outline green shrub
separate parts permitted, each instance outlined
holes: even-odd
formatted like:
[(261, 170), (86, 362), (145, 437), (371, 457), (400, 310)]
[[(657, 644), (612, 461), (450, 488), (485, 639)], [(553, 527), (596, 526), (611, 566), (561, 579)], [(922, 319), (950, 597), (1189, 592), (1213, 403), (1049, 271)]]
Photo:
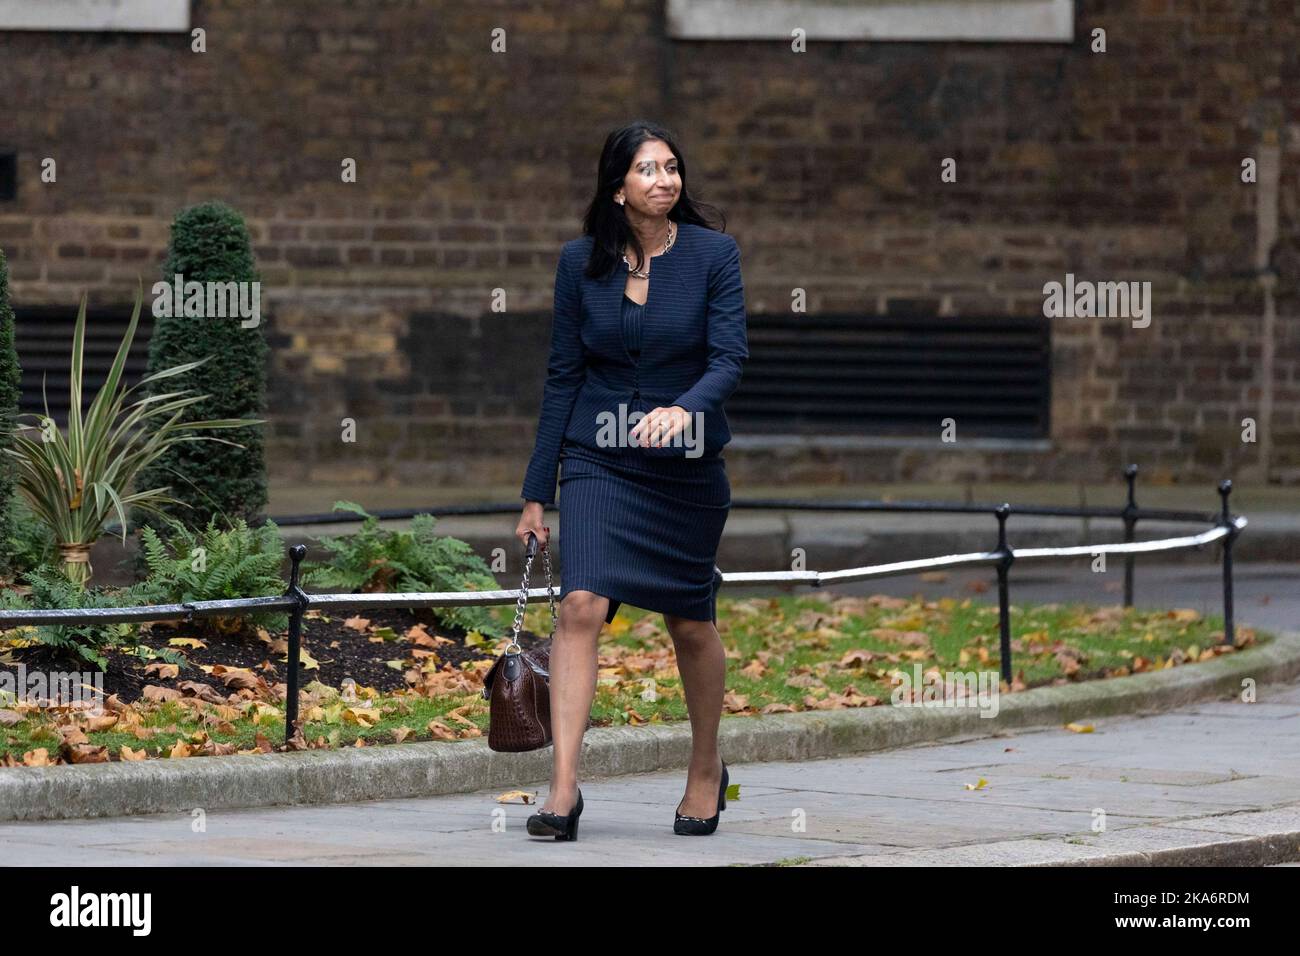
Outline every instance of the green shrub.
[(8, 500), (8, 518), (1, 526), (7, 528), (7, 535), (2, 544), (9, 561), (9, 572), (15, 579), (22, 578), (29, 572), (43, 565), (53, 565), (58, 561), (54, 536), (46, 523), (39, 518), (20, 495), (11, 495)]
[[(4, 254), (0, 250), (0, 449), (12, 447), (12, 435), (18, 408), (21, 371), (16, 351), (14, 335), (14, 317), (9, 303), (7, 263)], [(12, 523), (14, 515), (9, 506), (16, 498), (14, 469), (11, 457), (0, 450), (0, 543), (8, 544), (17, 532)], [(6, 547), (0, 554), (0, 579), (26, 568), (11, 562), (12, 552)]]
[[(141, 587), (153, 603), (173, 603), (284, 595), (288, 585), (282, 571), (286, 551), (278, 527), (270, 519), (258, 529), (251, 529), (243, 518), (236, 518), (221, 530), (214, 515), (202, 532), (194, 532), (175, 520), (169, 522), (170, 533), (165, 541), (152, 526), (141, 529), (142, 550), (149, 574)], [(229, 634), (247, 633), (260, 625), (275, 633), (288, 628), (288, 612), (267, 611), (248, 614), (194, 619), (196, 627)]]
[[(245, 329), (238, 318), (157, 317), (150, 340), (148, 371), (211, 358), (167, 386), (191, 389), (205, 400), (186, 409), (184, 419), (261, 419), (265, 409), (267, 347), (264, 323)], [(242, 447), (215, 447), (208, 442), (173, 446), (142, 470), (141, 487), (166, 486), (188, 508), (168, 505), (165, 514), (199, 530), (214, 516), (242, 517), (253, 526), (261, 522), (268, 497), (263, 430), (244, 426), (232, 436)], [(245, 221), (236, 210), (220, 202), (205, 202), (177, 213), (161, 278), (170, 285), (177, 273), (187, 282), (258, 282), (259, 278)], [(164, 521), (137, 510), (130, 519), (135, 527), (148, 525), (168, 534)]]
[[(353, 512), (365, 518), (359, 531), (345, 536), (320, 538), (320, 545), (333, 553), (326, 562), (303, 562), (302, 585), (355, 591), (441, 592), (479, 590), (496, 590), (500, 587), (486, 563), (465, 542), (457, 538), (434, 534), (435, 516), (425, 513), (414, 516), (409, 531), (382, 530), (379, 520), (354, 503), (338, 501), (333, 509)], [(474, 630), (486, 636), (502, 636), (506, 630), (491, 616), (489, 607), (435, 607), (430, 609), (438, 620), (448, 626)]]
[[(137, 606), (151, 602), (139, 584), (128, 588), (85, 588), (69, 580), (58, 565), (45, 565), (31, 570), (27, 575), (31, 588), (30, 594), (24, 597), (9, 589), (0, 590), (0, 606), (10, 610), (51, 609), (81, 609)], [(28, 636), (36, 642), (53, 649), (66, 659), (78, 658), (95, 664), (101, 671), (106, 669), (107, 661), (101, 652), (109, 648), (187, 666), (185, 659), (175, 651), (138, 647), (139, 624), (130, 622), (97, 624), (36, 625)]]

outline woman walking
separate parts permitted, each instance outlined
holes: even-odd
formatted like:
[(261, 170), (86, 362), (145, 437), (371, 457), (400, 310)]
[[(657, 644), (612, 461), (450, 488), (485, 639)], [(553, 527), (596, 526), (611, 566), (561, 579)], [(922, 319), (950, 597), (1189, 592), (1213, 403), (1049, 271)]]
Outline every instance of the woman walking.
[(668, 131), (650, 122), (636, 122), (610, 133), (601, 152), (595, 195), (586, 213), (583, 236), (563, 244), (557, 268), (552, 341), (536, 441), (521, 492), (525, 502), (516, 533), (525, 544), (530, 531), (545, 548), (549, 535), (543, 508), (554, 503), (559, 467), (561, 614), (549, 660), (553, 766), (547, 801), (528, 821), (529, 834), (573, 840), (583, 803), (577, 780), (579, 755), (596, 687), (598, 636), (623, 603), (662, 613), (674, 645), (691, 723), (693, 746), (684, 795), (674, 814), (674, 833), (707, 835), (716, 829), (729, 776), (716, 744), (725, 687), (726, 658), (716, 627), (716, 604), (721, 575), (714, 560), (732, 500), (721, 449), (732, 438), (722, 405), (737, 387), (748, 352), (739, 249), (734, 239), (706, 221), (687, 191), (685, 158)]

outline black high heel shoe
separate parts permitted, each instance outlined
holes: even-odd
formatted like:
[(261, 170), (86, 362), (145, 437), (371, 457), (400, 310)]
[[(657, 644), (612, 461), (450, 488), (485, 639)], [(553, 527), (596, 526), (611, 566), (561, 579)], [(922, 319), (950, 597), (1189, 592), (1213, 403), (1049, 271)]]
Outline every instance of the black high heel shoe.
[(527, 833), (534, 836), (553, 836), (556, 841), (575, 841), (577, 836), (579, 818), (583, 808), (583, 800), (581, 790), (579, 787), (576, 805), (568, 814), (560, 814), (543, 810), (530, 816), (526, 824)]
[(680, 813), (680, 802), (675, 813), (674, 825), (673, 829), (675, 834), (696, 835), (706, 835), (711, 834), (716, 830), (720, 817), (720, 812), (725, 809), (726, 805), (725, 793), (728, 785), (729, 777), (725, 760), (722, 760), (722, 777), (720, 783), (718, 798), (718, 812), (711, 817), (705, 818), (684, 815)]

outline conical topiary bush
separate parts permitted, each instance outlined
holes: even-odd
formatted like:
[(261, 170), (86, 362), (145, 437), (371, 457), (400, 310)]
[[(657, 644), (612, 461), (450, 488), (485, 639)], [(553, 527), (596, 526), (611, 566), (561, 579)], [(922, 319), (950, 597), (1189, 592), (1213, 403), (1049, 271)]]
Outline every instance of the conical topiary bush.
[(14, 318), (9, 300), (7, 262), (3, 250), (0, 250), (0, 578), (8, 578), (14, 570), (9, 543), (15, 531), (12, 507), (15, 495), (15, 483), (14, 466), (10, 456), (2, 450), (13, 446), (13, 431), (18, 410), (21, 370), (16, 352)]
[[(187, 409), (186, 415), (195, 419), (261, 418), (265, 410), (267, 347), (262, 323), (246, 327), (239, 316), (163, 314), (155, 298), (155, 323), (149, 348), (148, 372), (206, 358), (210, 360), (177, 380), (165, 383), (166, 389), (189, 388), (209, 398)], [(240, 517), (251, 525), (263, 524), (267, 490), (263, 431), (260, 426), (233, 430), (229, 438), (245, 446), (241, 449), (205, 441), (173, 447), (149, 466), (139, 479), (143, 487), (169, 485), (169, 493), (189, 507), (169, 506), (165, 511), (191, 529), (203, 529), (214, 515), (232, 521)], [(247, 229), (241, 214), (222, 202), (206, 202), (179, 212), (174, 220), (162, 279), (169, 289), (179, 274), (183, 283), (260, 283)], [(136, 527), (149, 525), (166, 537), (166, 523), (138, 511), (131, 516)]]

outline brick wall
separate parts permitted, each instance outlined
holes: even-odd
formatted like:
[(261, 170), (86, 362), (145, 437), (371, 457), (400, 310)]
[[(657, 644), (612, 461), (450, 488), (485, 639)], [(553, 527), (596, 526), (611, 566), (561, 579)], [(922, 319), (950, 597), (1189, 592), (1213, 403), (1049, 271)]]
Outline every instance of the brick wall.
[[(1258, 476), (1261, 445), (1241, 443), (1241, 418), (1259, 417), (1271, 393), (1270, 478), (1300, 481), (1300, 325), (1297, 308), (1300, 29), (1289, 1), (1079, 2), (1074, 44), (822, 43), (795, 55), (784, 42), (678, 42), (664, 37), (660, 2), (402, 3), (197, 2), (193, 21), (207, 31), (208, 53), (191, 53), (187, 36), (0, 33), (0, 79), (6, 92), (0, 147), (18, 151), (18, 199), (0, 203), (0, 245), (9, 257), (15, 306), (76, 302), (83, 290), (101, 304), (129, 301), (138, 276), (156, 281), (172, 215), (189, 202), (222, 197), (246, 213), (256, 243), (272, 352), (269, 455), (276, 475), (301, 480), (521, 482), (544, 378), (554, 264), (560, 242), (577, 235), (605, 131), (636, 114), (660, 118), (680, 134), (696, 194), (723, 207), (741, 246), (749, 312), (789, 310), (791, 288), (807, 290), (809, 311), (931, 308), (940, 315), (1040, 314), (1047, 280), (1151, 280), (1155, 304), (1151, 327), (1136, 330), (1127, 319), (1054, 319), (1051, 442), (972, 446), (944, 444), (881, 441), (846, 447), (785, 448), (741, 436), (727, 453), (733, 480), (869, 481), (913, 477), (1114, 477), (1128, 460), (1172, 481)], [(1265, 302), (1254, 272), (1261, 207), (1278, 214), (1273, 363), (1265, 370)], [(1281, 169), (1276, 191), (1239, 182), (1240, 161), (1276, 145)], [(38, 181), (43, 157), (58, 160), (58, 183)], [(939, 182), (942, 158), (958, 160), (958, 183)], [(357, 159), (358, 183), (340, 182), (341, 158)], [(1089, 32), (1106, 28), (1108, 53), (1089, 52)], [(491, 30), (507, 29), (507, 53), (490, 52)], [(340, 441), (342, 419), (357, 419), (358, 442)], [(505, 312), (493, 311), (493, 289), (505, 289)]]

